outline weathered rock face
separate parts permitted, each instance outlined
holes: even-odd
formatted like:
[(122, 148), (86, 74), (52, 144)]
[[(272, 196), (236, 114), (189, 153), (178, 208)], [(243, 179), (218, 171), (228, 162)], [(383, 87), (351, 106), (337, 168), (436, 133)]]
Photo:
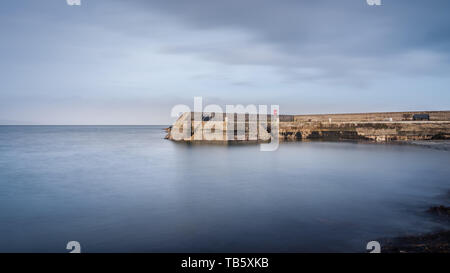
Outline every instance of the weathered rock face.
[[(269, 141), (271, 130), (278, 124), (279, 140), (306, 140), (311, 139), (334, 140), (359, 140), (392, 141), (450, 139), (450, 111), (431, 111), (425, 112), (374, 113), (360, 114), (300, 115), (282, 115), (278, 117), (268, 116), (267, 121), (260, 124), (258, 117), (247, 115), (243, 121), (235, 119), (232, 123), (225, 117), (218, 119), (205, 118), (201, 121), (193, 121), (193, 113), (184, 113), (168, 130), (168, 134), (166, 138), (178, 141), (214, 141), (218, 142), (239, 141)], [(414, 114), (428, 114), (430, 121), (412, 121)], [(271, 122), (279, 119), (279, 122)], [(237, 133), (241, 128), (241, 134)]]
[(336, 122), (332, 123), (318, 122), (296, 123), (280, 123), (280, 137), (288, 140), (309, 139), (355, 139), (353, 140), (362, 139), (379, 141), (412, 140), (450, 139), (450, 121), (410, 122)]

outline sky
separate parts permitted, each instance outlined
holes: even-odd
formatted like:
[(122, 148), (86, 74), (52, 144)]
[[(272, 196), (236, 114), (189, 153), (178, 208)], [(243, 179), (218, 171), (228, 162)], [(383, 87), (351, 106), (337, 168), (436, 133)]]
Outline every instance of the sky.
[(185, 1), (163, 0), (81, 0), (81, 6), (68, 6), (65, 0), (15, 0), (2, 2), (0, 8), (0, 124), (85, 124), (89, 125), (106, 124), (169, 124), (175, 120), (170, 114), (173, 106), (184, 103), (193, 109), (194, 96), (202, 96), (204, 104), (217, 104), (225, 108), (226, 104), (279, 105), (281, 114), (336, 113), (431, 110), (450, 110), (450, 0), (382, 0), (382, 6), (370, 6), (363, 0), (194, 0)]

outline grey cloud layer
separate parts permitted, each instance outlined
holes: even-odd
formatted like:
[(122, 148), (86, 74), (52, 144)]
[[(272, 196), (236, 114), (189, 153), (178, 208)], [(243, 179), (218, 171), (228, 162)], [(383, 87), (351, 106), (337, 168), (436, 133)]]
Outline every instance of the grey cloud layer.
[(215, 30), (219, 32), (226, 29), (234, 29), (248, 34), (247, 41), (237, 44), (228, 43), (209, 45), (207, 41), (201, 44), (191, 45), (167, 45), (165, 51), (175, 53), (194, 53), (207, 59), (228, 64), (265, 65), (277, 67), (304, 79), (355, 77), (371, 77), (374, 73), (404, 75), (433, 75), (442, 76), (443, 72), (449, 70), (450, 28), (450, 1), (430, 1), (384, 0), (381, 7), (369, 7), (364, 0), (322, 1), (302, 0), (283, 1), (263, 0), (234, 0), (226, 1), (195, 0), (191, 1), (139, 1), (140, 5), (149, 9), (161, 11), (177, 18), (192, 28), (200, 30)]
[(69, 7), (64, 0), (46, 1), (5, 1), (0, 10), (0, 32), (3, 38), (0, 44), (0, 72), (3, 76), (0, 85), (0, 120), (25, 121), (40, 123), (67, 124), (126, 124), (169, 123), (171, 106), (181, 103), (191, 103), (193, 96), (202, 96), (211, 103), (236, 104), (279, 104), (284, 113), (360, 112), (365, 111), (440, 110), (450, 109), (450, 101), (450, 0), (382, 0), (383, 7), (369, 7), (364, 0), (109, 0), (83, 0), (80, 7)]

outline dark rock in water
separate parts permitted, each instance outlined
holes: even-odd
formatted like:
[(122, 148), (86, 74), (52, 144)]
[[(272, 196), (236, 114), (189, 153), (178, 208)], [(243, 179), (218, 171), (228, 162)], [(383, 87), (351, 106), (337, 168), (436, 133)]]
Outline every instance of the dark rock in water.
[[(443, 231), (428, 234), (409, 236), (399, 237), (390, 239), (380, 240), (382, 247), (381, 252), (390, 253), (450, 253), (450, 230), (445, 230)], [(431, 207), (426, 211), (445, 220), (450, 220), (450, 207), (442, 206), (435, 206)]]
[(442, 133), (440, 133), (435, 135), (430, 139), (433, 140), (448, 140), (450, 139), (450, 135)]
[(434, 233), (416, 236), (410, 236), (400, 237), (392, 239), (387, 240), (381, 244), (382, 246), (381, 252), (384, 253), (450, 253), (450, 230)]
[(442, 206), (436, 206), (432, 207), (427, 211), (431, 213), (439, 216), (450, 217), (450, 207)]

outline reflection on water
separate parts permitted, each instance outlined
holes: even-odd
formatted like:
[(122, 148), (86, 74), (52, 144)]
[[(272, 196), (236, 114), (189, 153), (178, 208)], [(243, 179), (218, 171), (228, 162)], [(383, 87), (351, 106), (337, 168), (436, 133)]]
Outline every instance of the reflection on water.
[(282, 144), (277, 152), (260, 152), (258, 145), (240, 145), (234, 146), (177, 144), (163, 139), (165, 133), (160, 126), (0, 126), (0, 252), (65, 252), (66, 242), (74, 240), (79, 241), (84, 252), (293, 252), (313, 251), (364, 252), (367, 241), (383, 237), (430, 231), (442, 227), (423, 212), (429, 205), (449, 203), (443, 197), (450, 187), (450, 152), (417, 146), (403, 145), (314, 142), (295, 142)]

